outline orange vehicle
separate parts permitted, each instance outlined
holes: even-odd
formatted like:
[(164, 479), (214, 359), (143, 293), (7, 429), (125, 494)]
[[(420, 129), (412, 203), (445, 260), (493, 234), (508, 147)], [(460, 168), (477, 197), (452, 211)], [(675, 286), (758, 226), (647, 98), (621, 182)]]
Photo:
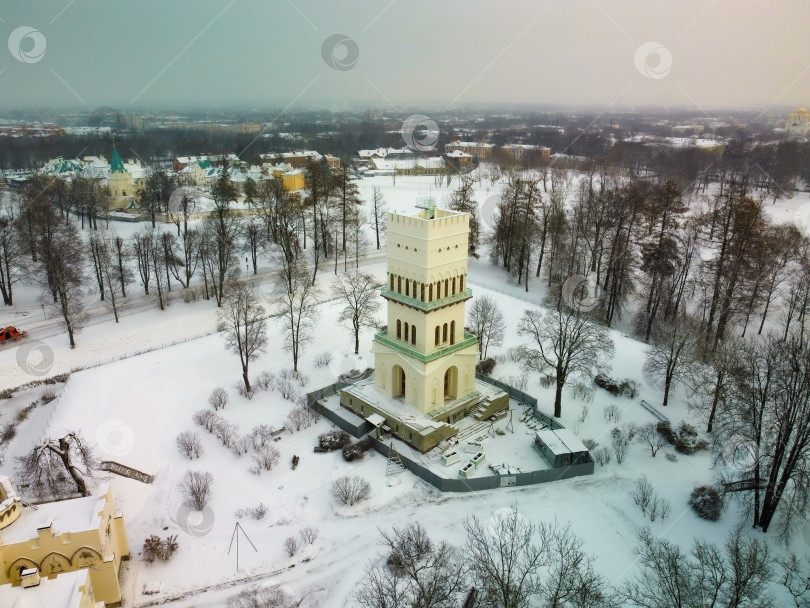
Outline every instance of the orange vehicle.
[(16, 328), (12, 326), (8, 326), (10, 327), (0, 328), (0, 343), (5, 343), (18, 340), (19, 339), (28, 337), (26, 331), (20, 331)]

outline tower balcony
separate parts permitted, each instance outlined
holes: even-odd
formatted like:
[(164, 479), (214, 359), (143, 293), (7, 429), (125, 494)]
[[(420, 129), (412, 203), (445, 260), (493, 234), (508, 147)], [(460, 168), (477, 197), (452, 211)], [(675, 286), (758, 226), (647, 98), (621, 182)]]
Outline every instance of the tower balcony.
[(472, 298), (472, 293), (470, 288), (466, 289), (457, 293), (440, 299), (436, 299), (430, 302), (424, 302), (418, 299), (393, 291), (386, 287), (380, 289), (380, 295), (384, 298), (390, 301), (394, 301), (406, 306), (425, 312), (430, 312), (444, 307), (453, 304), (465, 301)]
[(441, 358), (463, 349), (477, 344), (477, 339), (475, 335), (465, 332), (463, 339), (454, 344), (445, 346), (429, 353), (424, 353), (413, 348), (399, 340), (393, 339), (388, 336), (386, 331), (378, 332), (374, 337), (374, 341), (392, 348), (406, 355), (423, 363), (427, 363), (434, 360)]

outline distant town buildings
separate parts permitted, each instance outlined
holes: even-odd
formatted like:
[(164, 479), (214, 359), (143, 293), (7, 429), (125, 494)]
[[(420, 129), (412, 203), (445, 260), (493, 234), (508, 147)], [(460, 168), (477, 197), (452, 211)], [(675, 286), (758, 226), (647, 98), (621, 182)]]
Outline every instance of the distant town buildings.
[(538, 145), (518, 144), (507, 144), (502, 146), (501, 150), (516, 160), (523, 161), (523, 160), (534, 161), (534, 162), (548, 159), (551, 151), (550, 148)]
[(786, 125), (786, 131), (791, 135), (803, 137), (810, 135), (810, 113), (803, 107), (790, 115)]
[(486, 162), (491, 161), (494, 144), (489, 143), (475, 142), (455, 141), (444, 145), (445, 153), (449, 153), (457, 150), (468, 154), (482, 162)]

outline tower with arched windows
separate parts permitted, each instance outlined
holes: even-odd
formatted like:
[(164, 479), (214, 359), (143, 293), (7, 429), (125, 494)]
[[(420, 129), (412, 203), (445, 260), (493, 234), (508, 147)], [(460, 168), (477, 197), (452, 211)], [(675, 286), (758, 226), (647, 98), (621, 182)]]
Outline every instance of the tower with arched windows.
[(422, 210), (414, 215), (388, 214), (387, 279), (380, 295), (387, 300), (387, 329), (375, 336), (373, 351), (375, 355), (375, 386), (388, 397), (401, 399), (404, 404), (429, 415), (454, 407), (475, 391), (476, 337), (464, 332), (465, 304), (473, 295), (467, 284), (469, 214), (435, 208), (429, 198), (421, 204)]

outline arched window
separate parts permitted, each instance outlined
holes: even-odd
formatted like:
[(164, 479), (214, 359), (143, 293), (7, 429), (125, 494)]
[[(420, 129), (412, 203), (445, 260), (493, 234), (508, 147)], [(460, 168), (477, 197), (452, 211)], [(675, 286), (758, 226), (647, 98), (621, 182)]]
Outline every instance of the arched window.
[(438, 346), (440, 341), (440, 329), (438, 325), (435, 328), (435, 345)]
[(405, 323), (404, 330), (404, 339), (406, 342), (409, 341), (409, 324), (407, 323)]
[(390, 290), (393, 291), (394, 289), (394, 275), (392, 274), (390, 274), (389, 279), (390, 286)]
[(421, 301), (424, 302), (425, 300), (425, 286), (423, 282), (421, 285)]
[(415, 326), (411, 326), (411, 342), (414, 346), (416, 343), (416, 335)]
[(455, 276), (452, 280), (452, 294), (455, 294), (456, 292), (456, 280)]
[(449, 279), (445, 279), (444, 286), (444, 294), (446, 298), (449, 294)]
[(410, 281), (411, 280), (407, 279), (405, 281), (405, 295), (408, 296), (410, 295)]
[(443, 342), (447, 342), (448, 336), (448, 325), (446, 322), (443, 326)]
[(402, 281), (401, 277), (398, 277), (397, 280), (397, 291), (398, 293), (402, 293)]
[(428, 301), (431, 302), (433, 301), (433, 284), (431, 284), (429, 285), (428, 296)]
[(401, 339), (401, 321), (399, 320), (397, 320), (397, 326), (396, 335), (397, 339)]
[(464, 291), (464, 275), (460, 275), (460, 291)]
[(450, 328), (450, 343), (451, 345), (455, 343), (455, 321), (451, 321)]

